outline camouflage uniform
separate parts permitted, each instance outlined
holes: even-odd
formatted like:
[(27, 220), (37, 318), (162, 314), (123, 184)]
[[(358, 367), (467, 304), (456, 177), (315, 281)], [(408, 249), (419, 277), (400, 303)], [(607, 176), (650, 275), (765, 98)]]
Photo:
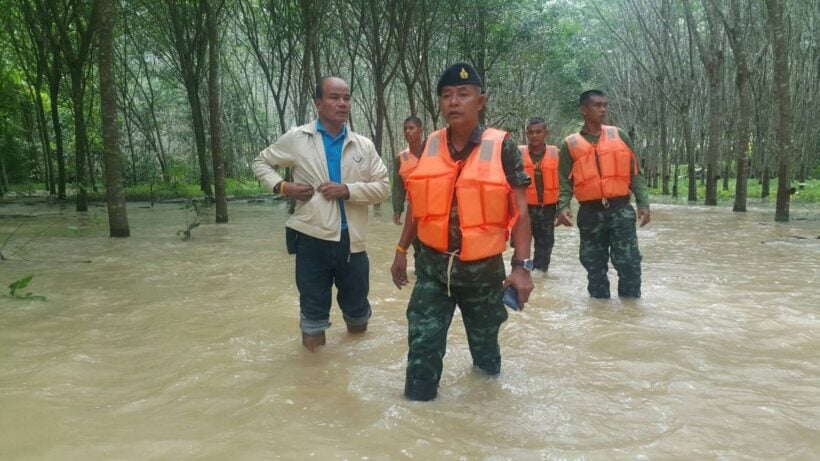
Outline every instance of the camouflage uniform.
[[(422, 245), (415, 265), (417, 278), (407, 310), (409, 333), (409, 347), (405, 389), (405, 395), (414, 400), (430, 400), (435, 397), (442, 370), (442, 360), (446, 351), (446, 338), (456, 304), (461, 310), (474, 365), (489, 374), (499, 374), (501, 357), (498, 341), (499, 328), (508, 316), (502, 301), (502, 285), (506, 274), (502, 254), (481, 260), (464, 262), (454, 257), (449, 272), (449, 294), (447, 284), (450, 255)], [(530, 178), (524, 173), (521, 155), (515, 143), (508, 139), (502, 145), (502, 163), (509, 184), (514, 187), (527, 187)], [(449, 224), (449, 250), (454, 251), (461, 246), (457, 198), (454, 193)], [(464, 159), (481, 140), (483, 128), (479, 126), (472, 134), (469, 142), (462, 151), (456, 151), (448, 138), (448, 147), (454, 160)]]
[[(626, 196), (626, 200), (614, 200), (608, 208), (604, 208), (600, 203), (582, 203), (577, 215), (577, 223), (580, 234), (580, 242), (579, 259), (588, 272), (588, 292), (592, 298), (610, 298), (610, 286), (607, 274), (610, 256), (619, 277), (618, 293), (620, 297), (630, 297), (639, 298), (641, 294), (641, 256), (638, 245), (636, 227), (636, 213)], [(566, 143), (562, 142), (559, 155), (559, 171), (560, 189), (558, 210), (569, 209), (573, 192), (573, 185), (570, 175), (573, 161)], [(630, 190), (634, 195), (639, 209), (649, 209), (648, 192), (644, 178), (640, 171), (631, 177)], [(597, 143), (599, 136), (595, 136), (581, 130), (580, 134), (590, 143)], [(618, 129), (621, 139), (632, 149), (628, 135), (623, 130)]]
[(610, 285), (607, 274), (608, 268), (608, 260), (611, 255), (612, 263), (619, 275), (618, 296), (639, 298), (641, 294), (641, 256), (638, 245), (636, 229), (636, 213), (633, 207), (629, 203), (625, 206), (599, 209), (587, 206), (581, 206), (576, 217), (580, 234), (580, 260), (588, 273), (588, 293), (595, 298), (610, 298)]
[[(534, 241), (533, 264), (535, 270), (539, 270), (547, 272), (551, 259), (551, 255), (554, 245), (554, 223), (556, 212), (556, 203), (543, 204), (544, 196), (544, 180), (540, 168), (535, 168), (535, 177), (530, 179), (535, 182), (535, 188), (540, 205), (528, 205), (528, 211), (531, 223), (531, 234)], [(536, 164), (541, 161), (546, 153), (546, 148), (540, 152), (536, 152), (532, 150), (529, 152), (532, 162)], [(513, 248), (515, 243), (511, 241)]]
[(554, 223), (556, 212), (556, 204), (550, 204), (548, 205), (532, 205), (528, 206), (534, 244), (533, 263), (536, 270), (548, 271), (551, 260), (551, 255), (554, 245), (555, 238), (554, 229)]

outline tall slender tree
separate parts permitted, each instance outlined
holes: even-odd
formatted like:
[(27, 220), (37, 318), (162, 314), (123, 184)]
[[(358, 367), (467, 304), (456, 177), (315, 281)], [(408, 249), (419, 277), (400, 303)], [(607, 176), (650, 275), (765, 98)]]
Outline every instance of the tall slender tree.
[(228, 223), (228, 212), (225, 182), (225, 172), (222, 149), (222, 117), (220, 99), (220, 24), (219, 18), (223, 4), (223, 0), (205, 0), (208, 36), (209, 61), (208, 84), (209, 112), (211, 148), (214, 176), (216, 208), (216, 214), (215, 219), (216, 223)]
[(85, 108), (85, 73), (90, 62), (92, 47), (97, 29), (97, 2), (90, 3), (80, 0), (71, 0), (58, 4), (54, 2), (45, 2), (43, 20), (48, 24), (54, 24), (53, 32), (49, 37), (54, 47), (59, 50), (60, 57), (66, 65), (70, 81), (70, 91), (74, 116), (74, 146), (76, 185), (77, 189), (76, 200), (76, 211), (87, 211), (88, 190), (92, 187), (87, 176), (87, 138)]
[(790, 186), (791, 140), (793, 119), (790, 83), (790, 63), (788, 45), (788, 32), (784, 19), (784, 12), (785, 2), (781, 0), (766, 0), (767, 18), (767, 24), (772, 43), (774, 64), (773, 69), (773, 82), (774, 98), (777, 115), (776, 140), (776, 148), (778, 152), (778, 186), (775, 215), (775, 221), (786, 222), (790, 220)]
[(103, 143), (103, 158), (104, 162), (110, 237), (126, 237), (130, 236), (123, 184), (117, 115), (117, 94), (114, 67), (114, 27), (117, 11), (112, 0), (94, 0), (98, 2), (97, 13), (99, 17), (99, 66), (101, 101), (100, 105)]
[(722, 35), (720, 34), (718, 18), (713, 4), (705, 2), (704, 7), (708, 31), (708, 35), (704, 38), (699, 30), (698, 24), (695, 22), (689, 0), (683, 0), (687, 22), (707, 74), (709, 103), (708, 120), (708, 133), (706, 163), (706, 188), (705, 205), (717, 205), (717, 179), (722, 116), (722, 75), (725, 56), (722, 45)]

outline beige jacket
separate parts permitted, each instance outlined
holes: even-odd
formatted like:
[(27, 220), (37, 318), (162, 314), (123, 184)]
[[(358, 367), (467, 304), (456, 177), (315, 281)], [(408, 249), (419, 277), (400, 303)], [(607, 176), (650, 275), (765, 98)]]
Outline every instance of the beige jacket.
[[(379, 156), (372, 141), (366, 137), (353, 133), (348, 127), (342, 150), (341, 170), (342, 182), (347, 185), (351, 197), (344, 204), (351, 244), (350, 251), (354, 253), (364, 251), (367, 229), (368, 205), (384, 202), (389, 194), (388, 170)], [(293, 181), (312, 185), (316, 189), (320, 184), (329, 181), (328, 167), (321, 133), (317, 131), (315, 120), (310, 123), (290, 130), (258, 155), (251, 166), (255, 175), (269, 191), (284, 178), (273, 168), (293, 167)], [(309, 201), (297, 201), (294, 214), (286, 221), (286, 226), (319, 239), (340, 241), (341, 231), (341, 219), (340, 208), (336, 200), (326, 200), (321, 193), (315, 192)]]

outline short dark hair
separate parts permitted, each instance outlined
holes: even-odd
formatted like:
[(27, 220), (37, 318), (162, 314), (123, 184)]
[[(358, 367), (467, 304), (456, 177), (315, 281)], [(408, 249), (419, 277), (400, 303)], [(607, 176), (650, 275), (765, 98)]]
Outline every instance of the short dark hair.
[(422, 121), (419, 117), (412, 115), (406, 118), (403, 123), (406, 123), (411, 122), (417, 126), (420, 127), (424, 126), (423, 125)]
[(579, 105), (584, 105), (589, 102), (592, 96), (607, 96), (603, 91), (595, 89), (584, 91), (584, 92), (580, 94), (579, 101)]
[(325, 81), (330, 78), (337, 78), (332, 75), (327, 75), (321, 77), (317, 82), (315, 89), (314, 95), (314, 99), (318, 100), (322, 98), (324, 94), (324, 90), (323, 86)]
[(533, 125), (544, 125), (545, 129), (547, 126), (545, 119), (541, 117), (532, 117), (534, 118), (530, 118), (527, 124), (527, 128), (528, 128)]

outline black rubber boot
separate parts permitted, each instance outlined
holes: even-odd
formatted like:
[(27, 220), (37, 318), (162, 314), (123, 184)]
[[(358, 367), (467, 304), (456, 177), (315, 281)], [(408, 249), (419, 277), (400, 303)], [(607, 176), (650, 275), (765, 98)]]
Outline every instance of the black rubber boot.
[(417, 379), (408, 377), (406, 379), (404, 394), (407, 399), (417, 401), (429, 401), (434, 399), (437, 395), (437, 391), (438, 383), (433, 381)]

